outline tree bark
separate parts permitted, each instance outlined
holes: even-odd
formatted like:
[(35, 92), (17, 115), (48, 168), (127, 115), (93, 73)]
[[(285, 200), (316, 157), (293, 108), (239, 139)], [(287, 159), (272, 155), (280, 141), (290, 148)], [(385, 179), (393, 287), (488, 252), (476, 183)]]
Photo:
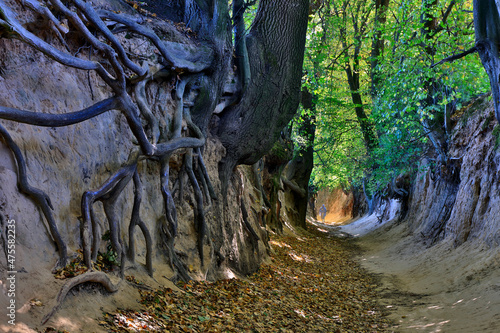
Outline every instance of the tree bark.
[[(284, 183), (286, 185), (285, 192), (285, 196), (291, 196), (293, 214), (287, 214), (290, 219), (290, 223), (294, 226), (306, 228), (306, 216), (308, 204), (309, 190), (309, 181), (312, 170), (314, 166), (314, 142), (316, 125), (314, 116), (303, 114), (301, 122), (299, 126), (299, 133), (306, 140), (295, 153), (293, 158), (287, 165), (283, 173)], [(308, 91), (303, 91), (302, 96), (307, 95), (312, 96)], [(311, 110), (314, 110), (314, 101), (309, 104)]]
[(500, 121), (500, 60), (499, 56), (500, 34), (500, 25), (499, 6), (498, 2), (474, 0), (474, 21), (476, 41), (476, 47), (484, 67), (489, 77), (494, 102), (496, 118)]
[(221, 165), (221, 172), (226, 179), (237, 164), (254, 164), (269, 150), (277, 139), (281, 131), (290, 120), (297, 110), (299, 99), (309, 4), (309, 0), (261, 0), (259, 6), (258, 11), (250, 32), (246, 40), (249, 57), (251, 78), (240, 102), (219, 115), (221, 119), (216, 130), (217, 134), (227, 151), (227, 154)]
[(371, 75), (371, 92), (372, 98), (376, 97), (379, 85), (380, 79), (378, 72), (378, 67), (380, 60), (384, 53), (384, 46), (385, 40), (383, 37), (383, 29), (385, 25), (387, 17), (386, 14), (389, 4), (390, 0), (375, 0), (375, 11), (374, 34), (372, 42), (370, 62), (371, 68), (370, 77)]

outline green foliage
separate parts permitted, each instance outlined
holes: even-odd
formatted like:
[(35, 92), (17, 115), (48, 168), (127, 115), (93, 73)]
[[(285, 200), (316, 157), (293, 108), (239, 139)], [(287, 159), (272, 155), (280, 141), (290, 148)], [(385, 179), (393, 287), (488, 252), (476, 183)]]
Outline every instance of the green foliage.
[[(313, 183), (319, 187), (351, 184), (358, 185), (367, 179), (370, 189), (381, 189), (397, 175), (415, 172), (415, 164), (425, 151), (429, 134), (439, 131), (446, 137), (451, 129), (445, 126), (445, 119), (470, 99), (489, 90), (489, 82), (477, 54), (472, 54), (452, 62), (437, 63), (449, 56), (462, 53), (475, 45), (471, 0), (459, 0), (452, 3), (415, 0), (390, 1), (386, 24), (378, 28), (385, 43), (385, 49), (378, 59), (378, 65), (373, 74), (380, 78), (373, 102), (369, 93), (371, 81), (370, 55), (372, 39), (375, 33), (375, 2), (352, 0), (337, 1), (327, 1), (310, 22), (307, 44), (304, 84), (317, 96), (316, 109), (317, 127), (315, 145), (315, 169), (312, 177)], [(345, 77), (345, 68), (348, 64), (353, 68), (358, 68), (359, 78), (359, 92), (362, 96), (365, 110), (371, 122), (375, 125), (379, 143), (375, 151), (367, 152), (359, 124), (354, 113), (354, 105), (350, 99), (351, 89)]]
[(495, 143), (494, 150), (497, 150), (500, 144), (500, 125), (496, 124), (492, 132), (492, 135), (496, 138)]
[[(357, 71), (362, 68), (359, 72), (360, 82), (359, 92), (365, 101), (369, 101), (369, 73), (365, 70), (368, 65), (369, 47), (365, 44), (361, 44), (362, 38), (360, 26), (355, 29), (349, 23), (353, 19), (358, 19), (360, 14), (370, 12), (370, 2), (358, 0), (354, 1), (344, 1), (332, 2), (322, 7), (310, 21), (307, 42), (304, 83), (315, 96), (316, 136), (315, 141), (315, 167), (311, 177), (312, 183), (319, 187), (326, 187), (345, 186), (352, 182), (360, 183), (363, 177), (363, 171), (367, 166), (366, 150), (361, 130), (354, 110), (355, 106), (352, 101), (351, 89), (346, 79), (346, 63)], [(343, 10), (352, 5), (351, 11)], [(371, 105), (365, 102), (365, 109)]]
[(114, 266), (119, 266), (120, 262), (117, 261), (118, 257), (116, 251), (114, 251), (111, 243), (110, 232), (108, 229), (102, 236), (101, 239), (105, 241), (107, 241), (106, 252), (104, 253), (98, 252), (98, 263), (100, 266), (105, 268), (109, 270), (110, 269)]
[(286, 160), (290, 159), (292, 150), (292, 148), (289, 142), (281, 141), (283, 140), (278, 140), (273, 146), (269, 153), (267, 154), (273, 156), (281, 160)]

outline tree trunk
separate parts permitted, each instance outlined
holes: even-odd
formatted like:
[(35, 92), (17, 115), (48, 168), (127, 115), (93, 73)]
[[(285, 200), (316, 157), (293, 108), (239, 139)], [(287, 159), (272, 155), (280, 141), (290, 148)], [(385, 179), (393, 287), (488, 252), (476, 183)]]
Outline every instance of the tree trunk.
[(345, 69), (349, 86), (351, 90), (351, 96), (354, 106), (357, 118), (360, 125), (361, 130), (366, 148), (369, 154), (378, 146), (378, 142), (373, 125), (370, 121), (364, 109), (361, 93), (359, 91), (359, 68), (351, 69), (350, 63), (347, 63)]
[(383, 29), (385, 25), (387, 17), (386, 14), (389, 4), (389, 0), (376, 0), (375, 3), (376, 9), (374, 27), (374, 33), (372, 42), (370, 62), (371, 68), (370, 77), (371, 75), (371, 92), (372, 98), (376, 97), (379, 85), (380, 78), (378, 74), (378, 67), (380, 60), (384, 53), (384, 46), (385, 40), (383, 37)]
[[(313, 167), (314, 153), (315, 121), (315, 117), (310, 115), (304, 114), (298, 130), (301, 136), (305, 139), (306, 143), (301, 143), (301, 147), (295, 153), (293, 158), (287, 165), (283, 173), (283, 177), (285, 185), (285, 197), (289, 196), (290, 200), (285, 200), (288, 204), (286, 208), (291, 211), (287, 215), (290, 219), (291, 225), (302, 228), (306, 228), (306, 216), (308, 204), (309, 192), (309, 180)], [(313, 104), (309, 104), (313, 108)]]
[[(428, 111), (432, 113), (432, 117), (424, 114), (421, 121), (425, 131), (428, 133), (428, 137), (436, 151), (438, 159), (441, 163), (446, 163), (446, 160), (448, 152), (448, 139), (444, 124), (445, 126), (444, 118), (439, 116), (436, 111)], [(421, 21), (423, 26), (421, 30), (422, 37), (424, 37), (425, 43), (425, 51), (429, 57), (433, 58), (435, 54), (435, 49), (432, 44), (432, 39), (435, 35), (435, 33), (439, 27), (437, 21), (438, 21), (437, 17), (432, 14), (438, 4), (438, 0), (423, 0), (421, 9), (422, 13)], [(426, 98), (419, 102), (424, 108), (429, 107), (437, 104), (435, 97), (438, 93), (436, 87), (437, 83), (434, 78), (428, 78), (424, 83), (424, 89), (427, 93)]]
[(500, 34), (500, 25), (499, 6), (498, 2), (474, 0), (474, 21), (476, 40), (476, 47), (484, 67), (489, 77), (495, 108), (496, 117), (500, 122), (500, 60), (499, 56)]
[(249, 57), (251, 78), (240, 102), (219, 115), (220, 119), (216, 132), (227, 151), (227, 155), (221, 165), (221, 174), (226, 180), (236, 164), (254, 164), (269, 150), (277, 139), (281, 131), (294, 115), (298, 107), (309, 5), (309, 0), (262, 0), (259, 4), (259, 8), (250, 32), (246, 40)]

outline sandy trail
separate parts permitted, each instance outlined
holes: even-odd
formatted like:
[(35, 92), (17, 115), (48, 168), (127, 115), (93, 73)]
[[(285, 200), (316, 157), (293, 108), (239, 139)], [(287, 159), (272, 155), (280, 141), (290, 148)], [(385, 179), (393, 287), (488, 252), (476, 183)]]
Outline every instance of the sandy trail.
[(334, 229), (338, 232), (347, 233), (358, 238), (358, 244), (364, 252), (358, 259), (368, 270), (380, 276), (382, 282), (381, 293), (383, 297), (381, 303), (392, 311), (389, 317), (397, 323), (396, 331), (401, 332), (461, 332), (465, 333), (486, 332), (500, 332), (500, 252), (498, 248), (485, 248), (472, 240), (457, 248), (445, 240), (427, 248), (418, 236), (411, 234), (404, 223), (398, 224), (394, 221), (381, 223), (374, 214), (357, 220), (349, 224), (337, 225), (333, 223), (325, 227)]

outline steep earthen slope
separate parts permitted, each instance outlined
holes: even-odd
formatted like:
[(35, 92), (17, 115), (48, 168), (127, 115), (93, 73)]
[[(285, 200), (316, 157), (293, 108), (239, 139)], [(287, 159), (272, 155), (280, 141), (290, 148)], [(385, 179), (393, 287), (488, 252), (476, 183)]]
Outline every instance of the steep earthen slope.
[[(52, 214), (63, 239), (67, 244), (70, 258), (74, 258), (81, 247), (81, 201), (83, 192), (97, 189), (125, 162), (134, 144), (125, 119), (120, 113), (111, 111), (79, 124), (57, 128), (44, 128), (7, 121), (1, 121), (20, 148), (27, 162), (28, 181), (33, 186), (39, 188), (49, 195), (53, 208)], [(253, 272), (267, 256), (267, 233), (261, 226), (263, 215), (261, 193), (254, 185), (250, 167), (237, 167), (227, 189), (223, 189), (219, 177), (219, 163), (227, 152), (217, 139), (208, 135), (207, 142), (202, 153), (217, 199), (205, 206), (208, 235), (203, 242), (204, 264), (199, 256), (194, 215), (196, 200), (182, 165), (185, 150), (181, 150), (170, 160), (172, 190), (176, 201), (179, 226), (174, 251), (194, 279), (214, 279)], [(8, 221), (14, 219), (16, 227), (15, 268), (18, 272), (16, 283), (17, 330), (41, 327), (40, 320), (55, 303), (55, 298), (64, 281), (56, 280), (51, 273), (58, 260), (57, 250), (48, 230), (47, 223), (41, 211), (30, 198), (20, 193), (17, 187), (17, 166), (9, 148), (0, 140), (0, 237), (2, 248), (0, 252), (0, 308), (6, 309), (9, 300), (6, 281), (8, 266), (6, 230)], [(0, 39), (0, 105), (37, 112), (59, 114), (80, 110), (110, 96), (110, 90), (93, 73), (66, 67), (56, 63), (16, 40)], [(137, 166), (144, 186), (140, 215), (152, 235), (154, 276), (149, 278), (145, 269), (146, 244), (141, 233), (136, 233), (137, 264), (127, 263), (125, 274), (145, 278), (153, 285), (169, 285), (174, 288), (169, 280), (175, 276), (164, 244), (162, 226), (165, 221), (164, 202), (162, 198), (159, 179), (160, 169), (159, 164), (143, 161)], [(129, 306), (137, 300), (137, 293), (123, 282), (118, 293), (108, 297), (105, 291), (102, 296), (89, 295), (68, 299), (69, 306), (76, 306), (76, 310), (63, 309), (47, 324), (63, 328), (70, 322), (73, 331), (87, 331), (96, 316), (100, 314), (99, 306), (109, 307)], [(147, 92), (153, 112), (167, 123), (172, 117), (172, 83), (155, 81), (149, 84)], [(121, 239), (128, 239), (128, 229), (133, 203), (133, 185), (129, 184), (118, 201)], [(101, 204), (96, 204), (96, 213), (102, 233), (109, 229)], [(137, 52), (152, 46), (138, 39), (131, 38), (124, 41)], [(185, 44), (190, 42), (172, 27), (167, 36)], [(2, 320), (0, 326), (1, 332), (13, 329)], [(108, 242), (102, 240), (100, 251), (106, 254)], [(39, 299), (44, 306), (31, 306), (30, 300)], [(222, 192), (227, 192), (227, 201), (223, 200)], [(241, 201), (247, 209), (243, 213)]]
[(437, 169), (430, 158), (423, 161), (420, 171), (415, 180), (411, 195), (408, 214), (402, 222), (398, 217), (381, 222), (374, 216), (362, 219), (342, 228), (347, 232), (360, 235), (359, 242), (366, 251), (361, 260), (372, 271), (380, 273), (385, 284), (386, 306), (394, 311), (391, 316), (398, 324), (398, 332), (498, 332), (500, 328), (500, 273), (499, 267), (500, 258), (500, 203), (499, 182), (500, 154), (497, 148), (498, 126), (493, 115), (494, 109), (490, 97), (483, 96), (459, 112), (455, 119), (456, 123), (450, 143), (450, 158), (447, 165)]

